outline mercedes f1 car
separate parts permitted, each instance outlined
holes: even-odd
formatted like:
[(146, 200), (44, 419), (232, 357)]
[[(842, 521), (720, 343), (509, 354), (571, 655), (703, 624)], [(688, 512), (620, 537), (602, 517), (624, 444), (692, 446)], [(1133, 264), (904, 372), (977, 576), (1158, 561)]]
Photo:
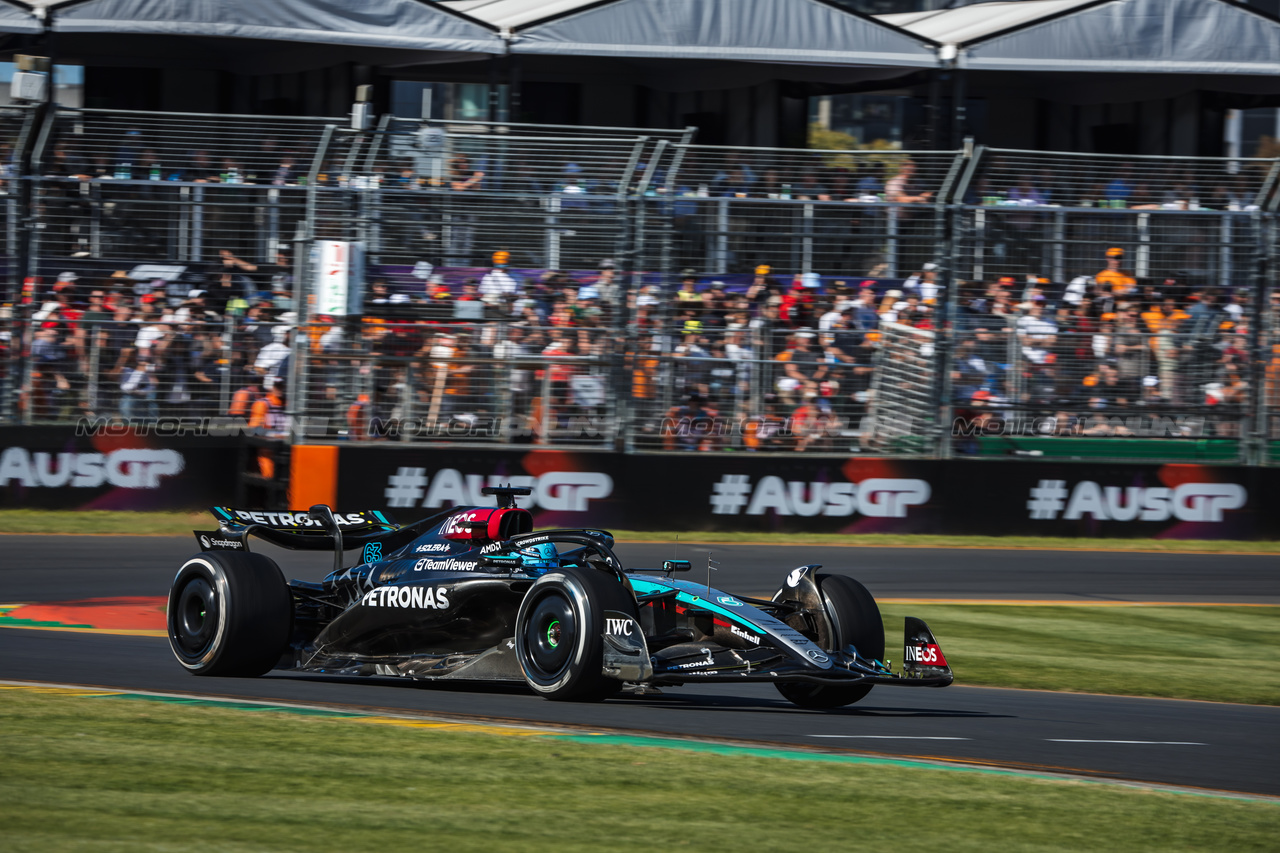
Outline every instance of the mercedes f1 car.
[[(219, 530), (195, 532), (202, 551), (181, 565), (169, 594), (167, 623), (171, 647), (180, 664), (197, 676), (258, 676), (273, 668), (329, 674), (398, 676), (419, 679), (522, 681), (549, 700), (598, 700), (625, 690), (640, 694), (692, 682), (768, 682), (799, 707), (835, 708), (859, 701), (876, 685), (944, 687), (952, 682), (952, 672), (929, 627), (918, 618), (906, 618), (902, 668), (896, 674), (885, 657), (884, 628), (875, 600), (860, 583), (844, 575), (819, 573), (817, 564), (793, 569), (769, 600), (734, 595), (676, 576), (692, 569), (688, 561), (669, 560), (660, 567), (624, 569), (614, 552), (612, 535), (596, 529), (533, 530), (532, 515), (514, 504), (528, 489), (501, 487), (484, 490), (498, 499), (496, 508), (460, 506), (402, 527), (379, 512), (337, 513), (322, 505), (297, 513), (214, 508)], [(321, 582), (286, 581), (275, 561), (248, 548), (251, 536), (291, 549), (333, 551), (333, 571)], [(359, 550), (359, 564), (343, 566), (345, 552)]]

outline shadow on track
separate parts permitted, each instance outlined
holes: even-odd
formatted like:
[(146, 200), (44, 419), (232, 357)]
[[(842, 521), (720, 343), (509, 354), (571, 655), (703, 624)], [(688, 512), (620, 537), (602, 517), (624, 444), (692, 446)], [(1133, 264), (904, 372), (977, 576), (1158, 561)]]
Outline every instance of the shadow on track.
[[(774, 699), (764, 692), (769, 685), (760, 685), (763, 694), (758, 697), (700, 693), (692, 694), (667, 693), (645, 696), (620, 695), (607, 700), (607, 704), (687, 712), (755, 713), (766, 712), (782, 714), (829, 717), (1013, 719), (1016, 715), (949, 709), (873, 706), (862, 705), (828, 710), (816, 710), (799, 708), (782, 699)], [(391, 678), (375, 676), (334, 676), (311, 673), (281, 674), (262, 676), (263, 681), (303, 681), (315, 683), (372, 686), (425, 691), (432, 693), (523, 696), (532, 700), (539, 698), (522, 684), (506, 682), (458, 681), (418, 681), (407, 678)], [(597, 703), (545, 703), (547, 708), (565, 704), (582, 707)]]

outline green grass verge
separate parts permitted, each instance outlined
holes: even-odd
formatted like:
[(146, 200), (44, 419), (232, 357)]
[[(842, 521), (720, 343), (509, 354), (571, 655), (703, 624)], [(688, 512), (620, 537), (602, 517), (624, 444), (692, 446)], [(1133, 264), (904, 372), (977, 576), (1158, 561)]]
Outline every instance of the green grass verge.
[(1259, 650), (1280, 648), (1280, 607), (1155, 607), (1099, 606), (1085, 607), (881, 604), (887, 634), (886, 653), (896, 661), (900, 658), (902, 617), (909, 614), (923, 618), (934, 632), (960, 684), (1280, 705), (1280, 659)]
[(1070, 851), (1273, 850), (1280, 804), (1081, 782), (874, 763), (812, 761), (590, 742), (550, 736), (521, 738), (387, 727), (337, 718), (2, 691), (0, 717), (7, 740), (0, 790), (6, 851), (200, 851), (332, 850), (565, 851), (702, 849), (788, 850), (910, 849)]
[[(797, 534), (754, 532), (689, 532), (613, 530), (618, 541), (649, 541), (703, 543), (798, 545), (851, 545), (889, 547), (923, 547), (1006, 548), (1123, 551), (1154, 551), (1190, 553), (1280, 553), (1280, 541), (1176, 540), (1137, 539), (1096, 539), (1053, 537), (1016, 537), (885, 534), (846, 535), (842, 534)], [(190, 535), (192, 528), (212, 528), (216, 523), (207, 512), (170, 512), (68, 511), (17, 509), (0, 511), (0, 534), (75, 534)]]

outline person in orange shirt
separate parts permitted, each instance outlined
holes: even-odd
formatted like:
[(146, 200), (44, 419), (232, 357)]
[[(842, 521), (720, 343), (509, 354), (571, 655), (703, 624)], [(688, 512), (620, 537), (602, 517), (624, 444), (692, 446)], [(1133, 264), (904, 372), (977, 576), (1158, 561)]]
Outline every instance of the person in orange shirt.
[[(248, 427), (258, 430), (258, 434), (272, 438), (288, 438), (288, 417), (285, 410), (285, 394), (283, 382), (275, 381), (265, 388), (265, 393), (252, 404)], [(258, 472), (270, 481), (275, 478), (275, 451), (269, 447), (260, 447), (257, 452)]]
[(1113, 247), (1106, 250), (1107, 267), (1095, 275), (1095, 282), (1110, 288), (1112, 294), (1116, 296), (1125, 295), (1135, 292), (1137, 285), (1136, 279), (1130, 274), (1121, 269), (1124, 252), (1120, 247)]
[(287, 416), (285, 410), (285, 394), (282, 382), (274, 381), (266, 390), (265, 394), (253, 403), (250, 411), (249, 428), (258, 429), (264, 434), (271, 437), (283, 437), (287, 435)]

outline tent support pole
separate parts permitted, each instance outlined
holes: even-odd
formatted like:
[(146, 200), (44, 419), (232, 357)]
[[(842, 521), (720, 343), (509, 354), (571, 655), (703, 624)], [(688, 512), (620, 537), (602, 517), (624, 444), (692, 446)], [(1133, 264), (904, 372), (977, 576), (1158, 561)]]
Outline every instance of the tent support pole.
[(965, 134), (966, 111), (965, 102), (966, 97), (965, 86), (965, 71), (959, 68), (952, 70), (952, 94), (951, 149), (956, 150), (962, 147)]

